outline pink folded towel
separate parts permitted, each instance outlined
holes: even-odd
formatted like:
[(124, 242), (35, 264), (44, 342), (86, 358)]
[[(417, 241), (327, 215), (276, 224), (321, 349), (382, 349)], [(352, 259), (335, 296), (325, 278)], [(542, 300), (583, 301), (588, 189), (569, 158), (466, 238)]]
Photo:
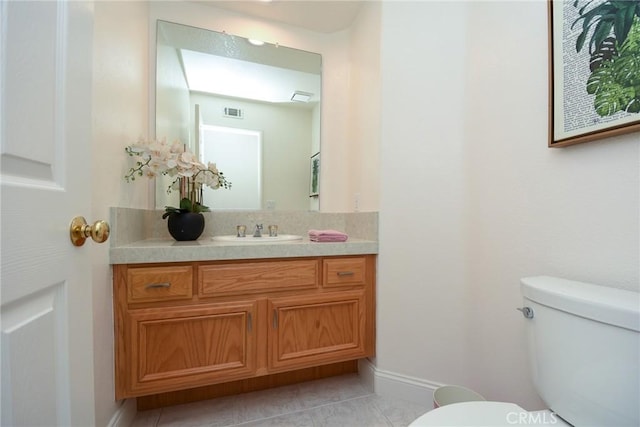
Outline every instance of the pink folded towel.
[(315, 242), (343, 242), (348, 239), (348, 235), (339, 231), (333, 230), (310, 230), (308, 231), (310, 241)]

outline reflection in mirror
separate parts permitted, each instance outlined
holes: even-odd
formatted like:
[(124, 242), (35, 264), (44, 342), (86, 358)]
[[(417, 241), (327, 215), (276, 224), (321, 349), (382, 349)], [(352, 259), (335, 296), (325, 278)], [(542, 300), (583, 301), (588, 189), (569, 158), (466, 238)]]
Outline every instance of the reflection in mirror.
[[(310, 173), (309, 158), (320, 150), (321, 55), (267, 43), (257, 45), (245, 38), (158, 20), (157, 31), (156, 98), (156, 137), (184, 140), (203, 162), (215, 162), (233, 184), (231, 190), (208, 191), (204, 196), (204, 203), (213, 209), (257, 209), (308, 210), (313, 206), (309, 194)], [(166, 195), (167, 185), (160, 180), (157, 186), (156, 203), (158, 209), (175, 202), (176, 194)]]

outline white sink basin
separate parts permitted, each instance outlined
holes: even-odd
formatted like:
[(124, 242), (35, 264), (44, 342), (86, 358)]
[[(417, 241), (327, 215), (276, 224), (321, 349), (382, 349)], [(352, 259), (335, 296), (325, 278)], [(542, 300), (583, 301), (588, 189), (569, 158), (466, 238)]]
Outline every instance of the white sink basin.
[(214, 236), (213, 239), (214, 241), (223, 242), (242, 243), (251, 244), (259, 244), (283, 242), (289, 242), (302, 240), (302, 236), (299, 235), (281, 234), (280, 235), (273, 237), (266, 235), (261, 236), (263, 237), (255, 237), (248, 235), (245, 237), (238, 237), (234, 235), (230, 235)]

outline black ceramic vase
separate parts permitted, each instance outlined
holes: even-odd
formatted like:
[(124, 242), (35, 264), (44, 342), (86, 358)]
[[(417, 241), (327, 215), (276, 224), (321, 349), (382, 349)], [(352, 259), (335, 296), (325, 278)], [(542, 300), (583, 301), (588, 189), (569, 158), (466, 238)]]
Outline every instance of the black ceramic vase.
[(168, 216), (168, 231), (175, 240), (180, 241), (190, 241), (197, 240), (204, 230), (205, 223), (203, 214), (199, 213), (185, 212), (187, 213), (173, 213)]

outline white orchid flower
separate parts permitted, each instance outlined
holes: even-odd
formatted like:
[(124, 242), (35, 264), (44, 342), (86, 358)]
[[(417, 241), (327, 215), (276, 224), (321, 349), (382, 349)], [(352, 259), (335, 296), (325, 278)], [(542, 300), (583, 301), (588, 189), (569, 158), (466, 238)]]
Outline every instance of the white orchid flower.
[(129, 182), (140, 176), (152, 178), (162, 175), (167, 175), (174, 178), (167, 191), (180, 190), (184, 189), (183, 180), (191, 189), (191, 194), (187, 196), (191, 201), (191, 197), (195, 197), (191, 204), (201, 206), (197, 209), (208, 209), (197, 196), (204, 185), (216, 190), (221, 187), (230, 188), (231, 184), (222, 175), (215, 163), (210, 162), (206, 165), (200, 162), (195, 154), (189, 151), (185, 145), (178, 140), (168, 143), (166, 139), (147, 140), (140, 138), (137, 143), (124, 148), (128, 155), (134, 158), (135, 166), (130, 169), (125, 178)]

